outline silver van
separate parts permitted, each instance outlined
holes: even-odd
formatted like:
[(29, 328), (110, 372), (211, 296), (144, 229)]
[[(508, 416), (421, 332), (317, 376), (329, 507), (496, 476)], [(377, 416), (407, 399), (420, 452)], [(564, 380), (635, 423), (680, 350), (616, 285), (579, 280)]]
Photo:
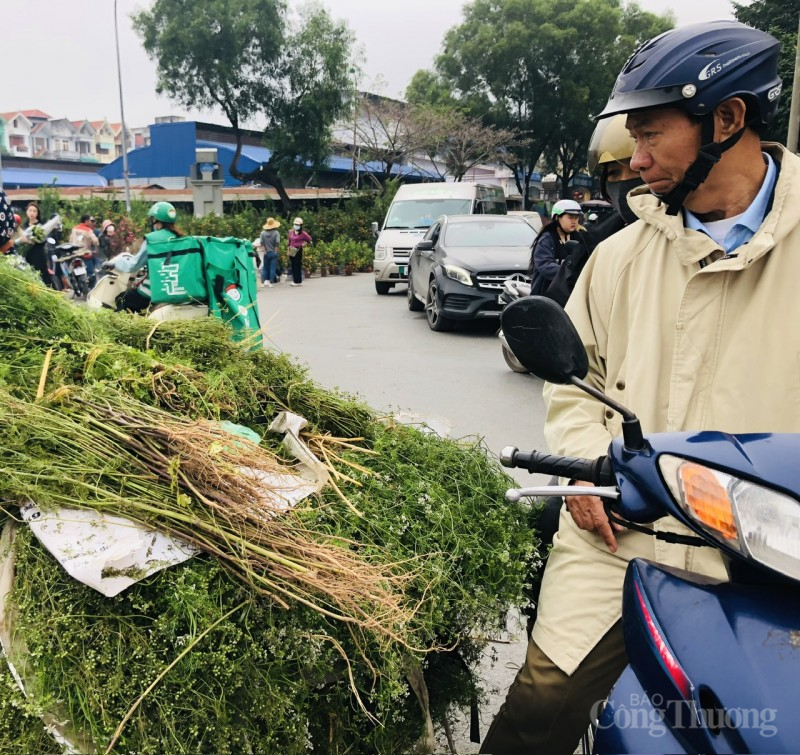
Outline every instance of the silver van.
[(453, 182), (447, 183), (404, 184), (400, 186), (391, 204), (382, 229), (378, 233), (378, 223), (372, 223), (372, 229), (377, 238), (373, 263), (376, 293), (386, 295), (398, 283), (407, 283), (408, 264), (411, 251), (435, 220), (443, 215), (464, 214), (507, 214), (507, 207), (503, 188), (496, 185), (471, 182)]

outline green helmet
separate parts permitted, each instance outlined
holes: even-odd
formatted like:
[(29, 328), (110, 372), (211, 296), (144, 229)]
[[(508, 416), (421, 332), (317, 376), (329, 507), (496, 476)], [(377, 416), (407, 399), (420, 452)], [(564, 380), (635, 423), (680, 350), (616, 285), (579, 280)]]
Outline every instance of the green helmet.
[(150, 217), (157, 221), (164, 223), (174, 223), (177, 219), (177, 212), (174, 206), (170, 203), (164, 201), (160, 201), (152, 205), (148, 213), (148, 217)]

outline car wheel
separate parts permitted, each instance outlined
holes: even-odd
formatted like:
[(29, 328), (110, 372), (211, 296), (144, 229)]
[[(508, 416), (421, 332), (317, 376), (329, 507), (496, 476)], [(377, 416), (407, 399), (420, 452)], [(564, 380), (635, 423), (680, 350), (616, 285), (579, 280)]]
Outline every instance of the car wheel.
[(383, 282), (375, 281), (375, 287), (377, 294), (381, 295), (385, 295), (389, 293), (391, 288), (393, 284)]
[(451, 329), (452, 325), (452, 321), (441, 313), (441, 306), (439, 286), (435, 278), (430, 281), (427, 295), (426, 302), (424, 307), (428, 324), (431, 330), (438, 332), (443, 332)]
[(528, 374), (529, 370), (521, 364), (509, 347), (503, 344), (502, 347), (503, 356), (508, 367), (514, 372), (524, 374)]
[(422, 312), (425, 308), (424, 304), (417, 299), (415, 293), (411, 276), (411, 270), (409, 269), (407, 296), (408, 309), (413, 312)]

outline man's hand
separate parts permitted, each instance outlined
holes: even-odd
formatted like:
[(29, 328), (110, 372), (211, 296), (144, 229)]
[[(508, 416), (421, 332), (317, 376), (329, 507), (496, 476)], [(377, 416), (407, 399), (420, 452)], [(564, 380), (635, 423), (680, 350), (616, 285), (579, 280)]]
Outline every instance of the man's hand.
[[(612, 554), (617, 551), (617, 543), (614, 532), (623, 529), (617, 524), (612, 525), (607, 516), (604, 509), (602, 499), (596, 496), (587, 495), (566, 497), (567, 508), (577, 526), (585, 531), (596, 532), (601, 536)], [(574, 485), (590, 487), (595, 487), (591, 483), (575, 480)]]

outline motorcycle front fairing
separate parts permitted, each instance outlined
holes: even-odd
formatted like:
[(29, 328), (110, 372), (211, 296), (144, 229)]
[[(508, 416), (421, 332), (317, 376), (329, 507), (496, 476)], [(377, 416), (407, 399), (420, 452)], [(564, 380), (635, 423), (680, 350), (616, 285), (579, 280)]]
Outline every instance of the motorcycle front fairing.
[(620, 510), (623, 517), (635, 523), (650, 523), (669, 514), (692, 528), (696, 529), (670, 495), (658, 466), (657, 457), (664, 454), (680, 457), (777, 490), (795, 498), (800, 498), (800, 477), (797, 473), (796, 461), (800, 456), (800, 434), (786, 434), (768, 433), (736, 435), (713, 431), (649, 434), (645, 450), (633, 451), (625, 448), (622, 438), (614, 439), (609, 448), (609, 456), (616, 473), (622, 504)]
[(800, 738), (800, 684), (800, 587), (795, 585), (719, 583), (696, 574), (661, 566), (635, 558), (628, 567), (623, 596), (623, 629), (630, 665), (613, 690), (599, 723), (596, 752), (796, 752)]

